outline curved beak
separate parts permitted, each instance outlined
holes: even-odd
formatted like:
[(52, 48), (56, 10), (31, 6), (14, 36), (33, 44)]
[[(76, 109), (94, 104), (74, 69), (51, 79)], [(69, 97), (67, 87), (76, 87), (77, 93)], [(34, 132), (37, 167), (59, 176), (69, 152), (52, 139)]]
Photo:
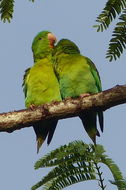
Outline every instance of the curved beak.
[(57, 40), (54, 34), (50, 33), (48, 33), (48, 39), (50, 43), (50, 48), (54, 48), (54, 45)]

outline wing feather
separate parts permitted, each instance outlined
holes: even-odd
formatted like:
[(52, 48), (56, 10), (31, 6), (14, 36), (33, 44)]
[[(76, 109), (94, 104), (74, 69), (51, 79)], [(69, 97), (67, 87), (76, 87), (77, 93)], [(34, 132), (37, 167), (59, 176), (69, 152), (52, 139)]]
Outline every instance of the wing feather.
[(30, 69), (32, 68), (29, 68), (25, 70), (25, 73), (23, 79), (23, 84), (22, 82), (23, 91), (26, 98), (27, 95), (27, 79), (29, 75)]

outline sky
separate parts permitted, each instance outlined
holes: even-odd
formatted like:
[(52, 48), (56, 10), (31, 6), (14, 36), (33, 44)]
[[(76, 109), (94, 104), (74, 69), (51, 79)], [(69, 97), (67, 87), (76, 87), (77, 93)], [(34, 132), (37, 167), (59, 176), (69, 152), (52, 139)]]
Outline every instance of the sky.
[[(111, 88), (118, 84), (125, 84), (126, 82), (125, 76), (126, 66), (125, 60), (126, 58), (125, 51), (120, 59), (115, 62), (109, 63), (107, 59), (105, 59), (105, 55), (115, 22), (110, 27), (108, 30), (102, 33), (97, 33), (95, 29), (92, 26), (97, 23), (95, 22), (96, 18), (103, 8), (106, 2), (105, 0), (100, 1), (90, 0), (86, 1), (82, 0), (37, 0), (33, 3), (27, 0), (17, 0), (15, 3), (13, 19), (12, 19), (11, 23), (4, 23), (0, 20), (0, 58), (1, 62), (0, 77), (0, 113), (16, 110), (24, 109), (24, 96), (21, 85), (22, 85), (22, 80), (25, 69), (33, 65), (33, 58), (31, 48), (32, 41), (37, 33), (43, 30), (48, 30), (55, 34), (58, 39), (67, 38), (75, 42), (79, 47), (83, 55), (88, 56), (96, 65), (100, 74), (102, 82), (103, 90)], [(74, 118), (70, 119), (64, 119), (59, 121), (56, 131), (51, 144), (48, 147), (45, 142), (38, 156), (36, 152), (36, 145), (35, 136), (32, 127), (19, 130), (9, 134), (4, 132), (0, 133), (0, 189), (5, 190), (10, 189), (17, 190), (30, 190), (31, 186), (37, 182), (49, 171), (48, 169), (34, 170), (34, 163), (44, 155), (60, 146), (75, 140), (82, 140), (86, 143), (91, 143), (91, 141), (84, 130), (79, 118)], [(126, 166), (125, 162), (126, 148), (125, 150), (126, 119), (125, 115), (126, 111), (126, 105), (120, 105), (105, 111), (104, 115), (105, 121), (105, 129), (100, 138), (97, 138), (97, 143), (102, 144), (106, 150), (106, 154), (110, 156), (120, 168), (125, 178), (126, 176)], [(97, 185), (97, 181), (90, 181), (77, 184), (65, 189), (75, 190), (76, 188), (81, 189), (100, 189)], [(104, 178), (107, 185), (106, 190), (116, 190), (116, 186), (111, 185), (108, 181), (113, 179), (112, 176), (107, 168), (103, 166)]]

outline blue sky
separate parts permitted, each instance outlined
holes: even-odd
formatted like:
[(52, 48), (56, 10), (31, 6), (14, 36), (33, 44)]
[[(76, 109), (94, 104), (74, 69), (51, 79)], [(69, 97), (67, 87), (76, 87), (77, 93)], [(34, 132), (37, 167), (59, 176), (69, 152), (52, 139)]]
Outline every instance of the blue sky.
[[(104, 6), (106, 1), (104, 0), (100, 2), (90, 0), (86, 1), (82, 0), (50, 0), (37, 1), (33, 3), (26, 0), (18, 1), (15, 2), (14, 17), (10, 24), (0, 22), (0, 55), (1, 59), (0, 80), (0, 86), (1, 90), (0, 95), (0, 113), (4, 112), (22, 109), (24, 108), (24, 96), (22, 90), (22, 80), (25, 69), (33, 65), (33, 59), (31, 49), (31, 44), (34, 37), (37, 33), (43, 30), (50, 30), (56, 35), (58, 39), (67, 38), (75, 42), (80, 48), (82, 54), (88, 56), (96, 65), (100, 74), (104, 90), (112, 87), (118, 84), (125, 84), (126, 82), (125, 76), (126, 66), (125, 61), (126, 57), (125, 52), (118, 61), (110, 63), (105, 58), (105, 54), (110, 37), (111, 39), (112, 26), (106, 31), (102, 33), (97, 33), (93, 27), (96, 18)], [(82, 140), (88, 143), (92, 143), (83, 129), (81, 122), (78, 118), (60, 120), (59, 122), (54, 137), (50, 146), (47, 147), (46, 142), (43, 146), (39, 154), (36, 154), (36, 148), (35, 135), (32, 128), (27, 128), (11, 133), (13, 134), (0, 133), (0, 148), (1, 152), (0, 161), (0, 189), (27, 190), (47, 173), (48, 170), (44, 169), (35, 171), (33, 166), (36, 161), (45, 154), (58, 147), (74, 140)], [(105, 129), (103, 134), (97, 140), (98, 143), (103, 145), (106, 150), (108, 155), (117, 163), (125, 177), (126, 175), (125, 152), (126, 116), (125, 118), (126, 109), (126, 105), (121, 105), (108, 110), (104, 113), (105, 121)], [(82, 189), (101, 189), (97, 187), (97, 182), (93, 181), (78, 184), (67, 188), (74, 190), (77, 188)], [(108, 179), (113, 179), (107, 168), (103, 166), (104, 176), (107, 180), (104, 182), (108, 185), (106, 190), (114, 190), (117, 188), (109, 184)]]

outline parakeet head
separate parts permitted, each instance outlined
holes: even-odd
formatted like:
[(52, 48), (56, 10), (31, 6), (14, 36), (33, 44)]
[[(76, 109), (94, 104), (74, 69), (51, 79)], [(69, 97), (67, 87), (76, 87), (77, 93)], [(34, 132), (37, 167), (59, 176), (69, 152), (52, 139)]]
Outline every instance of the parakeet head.
[(56, 41), (56, 39), (55, 35), (48, 31), (43, 31), (39, 33), (38, 33), (36, 37), (35, 37), (33, 41), (32, 46), (33, 55), (35, 60), (43, 58), (47, 56), (52, 52), (52, 48), (54, 48), (54, 45)]
[(63, 39), (59, 41), (55, 47), (53, 54), (56, 55), (61, 54), (59, 53), (72, 54), (80, 54), (80, 50), (79, 49), (75, 43), (67, 39)]

